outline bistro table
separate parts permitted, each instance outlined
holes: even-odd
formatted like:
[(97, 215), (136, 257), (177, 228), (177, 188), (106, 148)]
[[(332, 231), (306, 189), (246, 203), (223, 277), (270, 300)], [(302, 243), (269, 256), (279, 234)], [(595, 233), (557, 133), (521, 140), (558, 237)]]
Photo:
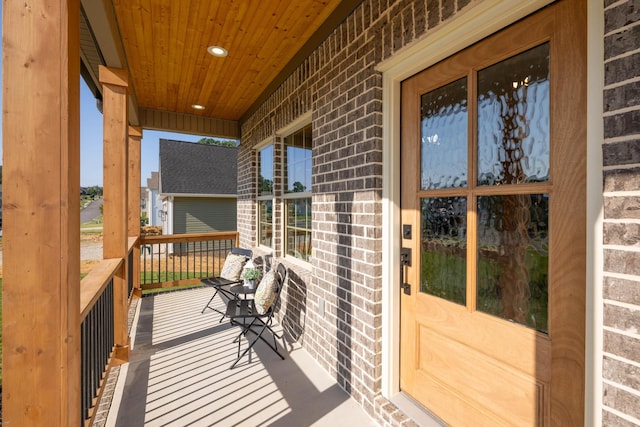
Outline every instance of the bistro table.
[(232, 286), (229, 288), (229, 292), (233, 294), (237, 297), (240, 295), (244, 295), (244, 299), (246, 299), (248, 294), (254, 294), (257, 286), (254, 283), (246, 287), (244, 284), (240, 284)]
[[(246, 300), (248, 294), (254, 294), (257, 287), (254, 281), (251, 285), (247, 286), (243, 284), (234, 285), (229, 288), (229, 292), (233, 294), (237, 300), (239, 300), (238, 296), (243, 295)], [(240, 326), (245, 327), (245, 323), (246, 319), (244, 317), (241, 324), (232, 318), (231, 323)], [(233, 343), (238, 342), (238, 346), (240, 346), (240, 340), (243, 334), (244, 333), (240, 333), (235, 339)], [(252, 355), (250, 350), (248, 354), (248, 360), (250, 364)]]

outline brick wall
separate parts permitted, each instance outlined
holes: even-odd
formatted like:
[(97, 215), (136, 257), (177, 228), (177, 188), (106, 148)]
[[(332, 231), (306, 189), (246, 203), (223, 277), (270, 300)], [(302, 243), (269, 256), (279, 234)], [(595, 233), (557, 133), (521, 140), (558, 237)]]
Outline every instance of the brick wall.
[(603, 425), (636, 426), (640, 419), (640, 143), (640, 0), (619, 1), (605, 0), (604, 68), (605, 66), (603, 163), (604, 169), (604, 265), (603, 296), (604, 300), (603, 363)]
[[(242, 144), (239, 154), (239, 190), (238, 225), (243, 246), (254, 245), (256, 228), (254, 201), (256, 176), (254, 144), (274, 136), (275, 132), (308, 111), (312, 111), (313, 135), (313, 255), (310, 269), (289, 264), (292, 281), (283, 300), (284, 327), (321, 363), (358, 402), (382, 424), (400, 425), (408, 422), (395, 407), (379, 395), (381, 376), (381, 244), (382, 118), (381, 77), (374, 66), (417, 38), (426, 37), (430, 31), (473, 2), (469, 0), (417, 0), (413, 1), (365, 0), (343, 24), (332, 34), (242, 126)], [(603, 425), (635, 425), (640, 418), (640, 197), (640, 27), (640, 0), (605, 0), (604, 66), (605, 70), (603, 168), (604, 215), (603, 342)], [(274, 215), (276, 231), (281, 232), (280, 216)], [(281, 240), (275, 246), (276, 255), (281, 253)]]
[[(243, 247), (255, 245), (256, 215), (254, 205), (256, 185), (254, 145), (274, 136), (277, 130), (288, 125), (303, 114), (312, 111), (313, 139), (313, 253), (309, 269), (288, 262), (291, 281), (283, 296), (282, 324), (360, 404), (382, 424), (398, 425), (409, 422), (395, 407), (379, 396), (381, 385), (381, 278), (382, 226), (381, 222), (382, 168), (382, 75), (374, 70), (378, 63), (409, 43), (424, 35), (468, 5), (471, 0), (417, 0), (413, 1), (365, 0), (343, 23), (272, 95), (242, 126), (242, 144), (239, 151), (239, 186), (238, 227)], [(274, 224), (281, 233), (280, 217), (274, 214)], [(278, 255), (283, 252), (278, 241), (274, 248)], [(277, 187), (275, 198), (282, 196), (281, 188)]]

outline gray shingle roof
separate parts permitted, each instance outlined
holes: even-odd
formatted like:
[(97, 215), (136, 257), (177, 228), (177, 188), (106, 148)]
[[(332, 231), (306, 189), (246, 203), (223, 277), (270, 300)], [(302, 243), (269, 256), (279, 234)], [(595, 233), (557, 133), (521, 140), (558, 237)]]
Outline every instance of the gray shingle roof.
[(151, 190), (158, 190), (159, 188), (159, 173), (157, 172), (151, 172), (151, 178), (147, 178), (147, 187)]
[(165, 194), (192, 194), (237, 195), (237, 148), (160, 139), (159, 152), (159, 158), (160, 193)]

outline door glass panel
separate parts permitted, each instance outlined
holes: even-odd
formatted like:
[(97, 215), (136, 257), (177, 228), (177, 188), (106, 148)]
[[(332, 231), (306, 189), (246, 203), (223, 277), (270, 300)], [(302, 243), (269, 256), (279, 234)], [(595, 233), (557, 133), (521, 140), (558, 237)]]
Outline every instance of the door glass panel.
[(463, 78), (429, 92), (421, 96), (421, 186), (422, 190), (443, 188), (462, 187), (467, 186), (467, 138), (468, 134), (467, 99), (467, 78)]
[(549, 175), (549, 50), (549, 43), (541, 45), (478, 72), (478, 185), (498, 185), (549, 181)]
[(478, 233), (477, 310), (518, 323), (543, 332), (548, 332), (548, 275), (549, 243), (548, 234), (549, 194), (530, 194), (526, 195), (484, 196), (478, 197)]
[(466, 304), (466, 213), (467, 205), (465, 197), (438, 197), (421, 199), (421, 282), (420, 291), (432, 295), (460, 304)]

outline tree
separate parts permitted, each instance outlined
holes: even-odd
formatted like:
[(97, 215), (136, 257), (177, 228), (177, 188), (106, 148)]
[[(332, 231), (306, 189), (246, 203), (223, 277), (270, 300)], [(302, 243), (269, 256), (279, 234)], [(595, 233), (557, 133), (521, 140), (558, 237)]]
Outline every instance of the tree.
[(103, 193), (103, 191), (102, 187), (98, 186), (91, 186), (86, 189), (86, 194), (92, 198), (94, 199), (97, 198), (102, 197)]
[(236, 141), (234, 140), (216, 139), (217, 138), (204, 137), (206, 138), (201, 138), (198, 142), (199, 144), (208, 145), (214, 145), (232, 147), (236, 147), (237, 145)]
[(293, 183), (293, 192), (305, 192), (306, 190), (306, 186), (304, 186), (301, 182), (297, 181)]

